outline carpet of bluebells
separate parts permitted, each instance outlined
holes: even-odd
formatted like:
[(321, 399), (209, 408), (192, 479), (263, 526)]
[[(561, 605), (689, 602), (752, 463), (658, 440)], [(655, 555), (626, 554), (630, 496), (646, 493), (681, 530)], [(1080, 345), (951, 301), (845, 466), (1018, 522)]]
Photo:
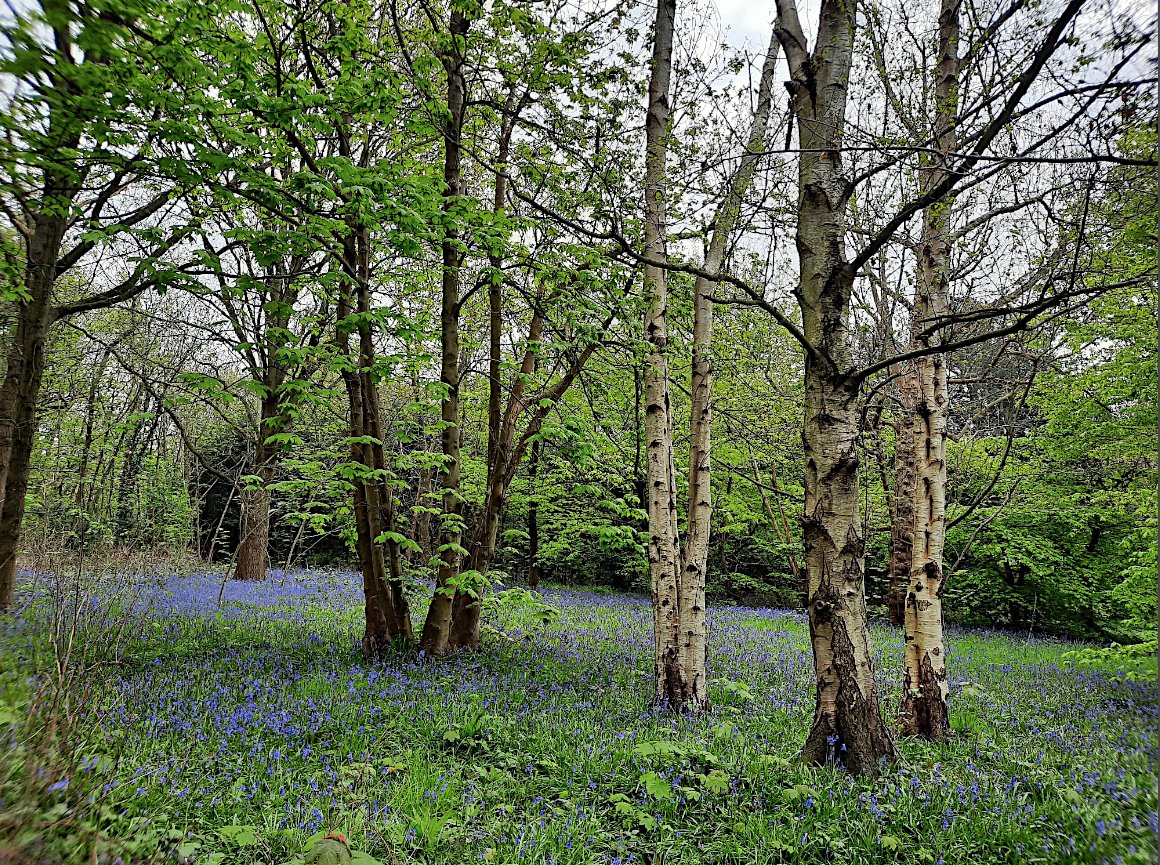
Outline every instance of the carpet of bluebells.
[[(800, 612), (728, 607), (711, 609), (711, 712), (697, 718), (675, 717), (650, 710), (651, 616), (647, 598), (569, 590), (543, 593), (560, 615), (548, 623), (518, 603), (499, 605), (481, 651), (437, 661), (407, 653), (370, 665), (357, 656), (361, 627), (360, 584), (353, 573), (275, 573), (263, 584), (222, 585), (220, 575), (153, 577), (116, 609), (124, 623), (114, 663), (106, 664), (88, 753), (77, 753), (73, 777), (46, 777), (43, 794), (60, 815), (98, 801), (131, 833), (152, 825), (165, 855), (187, 862), (290, 862), (318, 832), (342, 831), (354, 848), (385, 863), (777, 863), (781, 862), (1032, 863), (1151, 863), (1157, 858), (1156, 686), (1105, 666), (1072, 664), (1066, 641), (975, 630), (949, 633), (953, 741), (940, 745), (902, 741), (900, 760), (874, 780), (854, 780), (836, 768), (809, 768), (793, 762), (813, 711), (808, 629)], [(44, 629), (32, 602), (21, 619), (0, 629), (0, 650), (8, 673), (36, 664)], [(900, 684), (898, 633), (875, 626), (876, 667), (888, 715), (895, 710)]]

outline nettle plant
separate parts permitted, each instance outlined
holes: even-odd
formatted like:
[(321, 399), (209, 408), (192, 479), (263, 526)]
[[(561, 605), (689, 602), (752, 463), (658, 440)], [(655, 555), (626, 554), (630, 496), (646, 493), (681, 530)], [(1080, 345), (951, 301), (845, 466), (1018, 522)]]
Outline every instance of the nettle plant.
[(680, 743), (667, 740), (651, 740), (638, 743), (633, 752), (652, 768), (640, 775), (633, 795), (620, 792), (613, 793), (608, 800), (631, 832), (640, 829), (651, 831), (657, 827), (658, 819), (652, 812), (658, 810), (674, 814), (685, 802), (696, 802), (726, 793), (730, 790), (731, 776), (720, 767), (720, 760), (715, 754), (694, 743)]

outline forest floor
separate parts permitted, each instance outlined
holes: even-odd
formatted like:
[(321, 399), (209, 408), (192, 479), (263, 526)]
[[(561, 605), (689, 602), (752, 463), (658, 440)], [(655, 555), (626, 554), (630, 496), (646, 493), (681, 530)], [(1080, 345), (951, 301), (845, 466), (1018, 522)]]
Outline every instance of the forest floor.
[[(371, 665), (359, 660), (360, 588), (355, 574), (275, 574), (264, 584), (229, 583), (219, 606), (220, 575), (163, 576), (84, 607), (68, 654), (52, 647), (49, 610), (69, 608), (51, 591), (0, 632), (0, 816), (0, 861), (17, 849), (32, 862), (85, 856), (85, 861), (291, 862), (329, 830), (346, 833), (361, 862), (489, 863), (974, 863), (1151, 863), (1157, 858), (1156, 686), (1103, 666), (1074, 666), (1067, 641), (952, 629), (948, 638), (955, 739), (947, 744), (900, 743), (901, 759), (872, 781), (793, 762), (812, 716), (811, 669), (807, 627), (800, 613), (728, 607), (711, 610), (711, 711), (699, 718), (673, 717), (651, 711), (651, 614), (646, 598), (568, 590), (543, 593), (561, 615), (545, 624), (532, 606), (502, 605), (482, 651), (437, 661), (405, 655)], [(888, 714), (898, 705), (901, 649), (897, 632), (874, 628), (878, 676)], [(68, 698), (43, 699), (55, 677)], [(70, 627), (58, 620), (56, 645), (67, 645)]]

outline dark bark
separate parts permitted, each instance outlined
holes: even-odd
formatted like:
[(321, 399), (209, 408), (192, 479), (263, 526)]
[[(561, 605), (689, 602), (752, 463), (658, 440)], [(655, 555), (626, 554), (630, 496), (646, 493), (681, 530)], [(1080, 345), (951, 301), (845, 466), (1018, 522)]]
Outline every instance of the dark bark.
[[(485, 489), (485, 507), (481, 525), (477, 527), (465, 571), (480, 574), (474, 592), (457, 592), (453, 600), (448, 644), (451, 649), (477, 648), (480, 638), (480, 613), (486, 584), (484, 580), (495, 554), (499, 527), (507, 501), (507, 488), (516, 467), (511, 461), (517, 413), (513, 411), (525, 386), (517, 381), (505, 413), (501, 383), (503, 291), (502, 272), (503, 258), (494, 250), (488, 255), (489, 275), (489, 344), (487, 477)], [(507, 99), (498, 139), (492, 213), (499, 217), (504, 213), (506, 194), (506, 170), (515, 116), (523, 102), (513, 84)], [(533, 325), (542, 319), (538, 309), (533, 315)], [(530, 372), (535, 372), (535, 358), (533, 353)]]
[[(911, 664), (904, 666), (903, 695), (899, 710), (900, 727), (905, 735), (917, 736), (935, 741), (947, 740), (951, 735), (948, 707), (945, 696), (948, 685), (942, 646), (934, 646), (919, 659), (917, 678)], [(906, 599), (907, 605), (914, 608), (910, 612), (911, 618), (918, 619), (918, 605), (926, 602), (910, 592)], [(941, 661), (936, 668), (935, 660)]]
[[(293, 308), (298, 296), (295, 280), (301, 266), (301, 259), (291, 257), (288, 269), (279, 264), (267, 273), (267, 292), (272, 303), (264, 305), (265, 322), (257, 335), (262, 345), (258, 357), (259, 368), (251, 369), (251, 375), (263, 388), (255, 437), (253, 473), (258, 479), (257, 483), (242, 492), (241, 536), (236, 560), (235, 579), (259, 582), (265, 579), (269, 566), (269, 545), (271, 500), (269, 485), (274, 479), (283, 451), (282, 445), (268, 439), (287, 429), (291, 397), (284, 390), (285, 383), (294, 373), (283, 365), (278, 352), (286, 343), (284, 335), (289, 327)], [(359, 282), (361, 295), (366, 290), (362, 283), (369, 277), (364, 274)]]
[[(382, 536), (393, 531), (393, 496), (383, 477), (386, 471), (379, 414), (378, 393), (374, 375), (375, 353), (371, 327), (365, 316), (370, 309), (369, 239), (365, 227), (353, 226), (343, 245), (343, 263), (346, 279), (339, 307), (339, 346), (347, 348), (352, 330), (358, 337), (358, 349), (351, 364), (342, 373), (348, 396), (351, 439), (350, 451), (351, 461), (363, 469), (352, 479), (358, 555), (363, 579), (365, 618), (363, 653), (368, 658), (378, 657), (393, 646), (399, 638), (410, 640), (413, 635), (409, 607), (403, 587), (397, 544)], [(361, 314), (353, 329), (347, 319), (353, 311)]]
[(93, 446), (97, 395), (100, 388), (111, 352), (107, 347), (92, 373), (90, 384), (86, 399), (84, 436), (74, 492), (73, 534), (77, 543), (83, 545), (87, 539), (89, 524), (88, 516), (85, 512), (86, 497), (88, 490), (87, 482)]
[(803, 762), (820, 765), (830, 763), (842, 766), (855, 775), (876, 775), (881, 759), (893, 758), (894, 752), (893, 739), (881, 716), (876, 701), (866, 696), (858, 684), (860, 659), (842, 618), (830, 615), (841, 603), (838, 588), (827, 582), (814, 593), (811, 604), (810, 633), (814, 641), (823, 629), (829, 633), (830, 667), (835, 688), (834, 699), (826, 710), (817, 712), (802, 752)]
[[(45, 366), (45, 345), (54, 314), (51, 301), (66, 225), (63, 217), (46, 213), (36, 215), (33, 231), (26, 244), (25, 289), (29, 298), (19, 303), (8, 354), (5, 378), (0, 388), (0, 480), (3, 490), (3, 501), (0, 505), (0, 611), (13, 605), (16, 570), (36, 433), (36, 412)], [(75, 191), (50, 179), (45, 190), (46, 200), (71, 200)]]
[[(466, 568), (486, 577), (496, 551), (498, 534), (511, 484), (528, 449), (539, 432), (548, 413), (572, 384), (594, 351), (596, 344), (590, 343), (574, 357), (571, 364), (551, 386), (540, 392), (537, 399), (526, 401), (536, 405), (517, 440), (518, 425), (525, 408), (525, 395), (528, 381), (537, 368), (538, 353), (544, 325), (542, 305), (538, 299), (529, 328), (527, 342), (521, 366), (511, 384), (509, 397), (502, 421), (495, 452), (496, 468), (490, 475), (483, 514), (475, 535)], [(454, 600), (451, 633), (448, 643), (452, 649), (474, 648), (478, 646), (480, 637), (481, 594), (475, 597), (461, 592)]]
[(528, 562), (527, 581), (528, 587), (534, 590), (538, 588), (540, 577), (540, 570), (538, 560), (539, 537), (537, 485), (538, 470), (542, 451), (542, 442), (537, 441), (532, 448), (529, 460), (528, 473), (530, 488), (527, 522), (528, 544)]
[(247, 581), (263, 581), (267, 576), (271, 501), (268, 485), (272, 482), (280, 448), (267, 443), (266, 439), (280, 428), (281, 409), (276, 392), (270, 392), (262, 398), (259, 426), (256, 436), (253, 474), (259, 479), (256, 484), (242, 491), (241, 536), (236, 556), (235, 579)]
[(441, 297), (441, 383), (444, 391), (441, 404), (441, 439), (443, 459), (441, 479), (443, 492), (440, 528), (440, 559), (435, 589), (424, 625), (420, 646), (427, 654), (442, 655), (449, 651), (454, 589), (452, 584), (461, 572), (462, 504), (459, 493), (461, 470), (460, 459), (461, 433), (459, 413), (459, 353), (460, 269), (459, 232), (455, 225), (457, 200), (462, 191), (461, 136), (466, 103), (466, 87), (462, 69), (462, 43), (469, 31), (469, 21), (461, 10), (455, 9), (451, 14), (449, 29), (453, 42), (442, 54), (441, 59), (446, 73), (448, 118), (444, 128), (444, 210), (448, 220), (441, 246), (442, 264)]

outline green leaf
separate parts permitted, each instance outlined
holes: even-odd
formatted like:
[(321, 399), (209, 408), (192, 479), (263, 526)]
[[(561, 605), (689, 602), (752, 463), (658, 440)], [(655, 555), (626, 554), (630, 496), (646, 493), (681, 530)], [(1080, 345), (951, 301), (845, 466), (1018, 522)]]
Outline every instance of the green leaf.
[(684, 748), (678, 743), (665, 740), (644, 741), (637, 745), (634, 750), (638, 755), (643, 756), (674, 754), (684, 754)]
[(664, 801), (671, 800), (673, 796), (672, 788), (669, 782), (654, 772), (648, 772), (641, 776), (641, 782), (645, 789), (646, 794), (652, 798)]
[(388, 531), (381, 534), (375, 538), (375, 543), (393, 543), (398, 545), (401, 549), (416, 552), (420, 551), (420, 547), (416, 542), (397, 532)]
[(257, 828), (249, 825), (230, 825), (217, 828), (218, 834), (224, 839), (239, 847), (250, 847), (258, 844)]
[(901, 849), (903, 842), (898, 838), (892, 835), (882, 835), (879, 840), (879, 846), (886, 850), (895, 851)]
[(791, 788), (783, 791), (781, 795), (782, 801), (788, 803), (792, 803), (804, 799), (808, 797), (817, 795), (816, 791), (805, 785), (795, 785)]
[(699, 776), (703, 787), (709, 792), (718, 794), (727, 792), (729, 788), (730, 778), (728, 774), (720, 770), (713, 770), (707, 774)]
[(617, 801), (613, 803), (616, 812), (624, 816), (635, 816), (637, 810), (631, 802), (626, 800), (624, 801)]
[(954, 694), (966, 697), (980, 697), (983, 693), (982, 689), (977, 685), (970, 682), (962, 682), (956, 690)]
[(380, 861), (366, 853), (361, 851), (351, 851), (351, 865), (383, 865)]

